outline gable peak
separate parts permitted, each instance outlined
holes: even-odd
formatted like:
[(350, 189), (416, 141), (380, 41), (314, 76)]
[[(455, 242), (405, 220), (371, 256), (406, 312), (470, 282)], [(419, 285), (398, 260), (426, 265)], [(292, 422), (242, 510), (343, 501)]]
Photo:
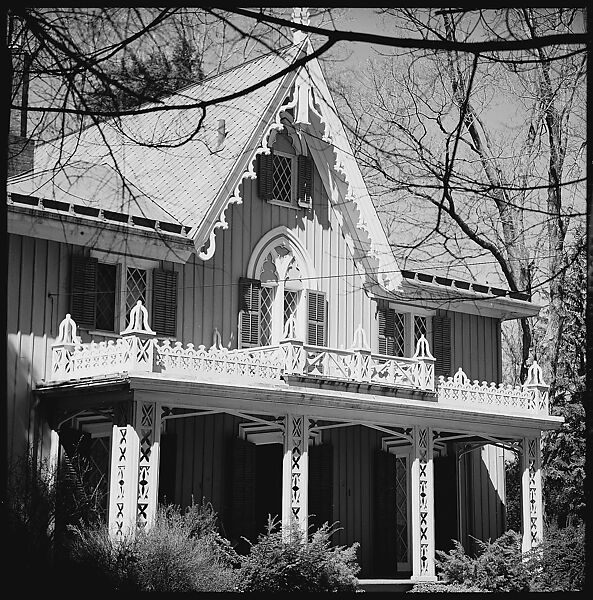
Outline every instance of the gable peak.
[[(293, 8), (291, 20), (296, 24), (305, 25), (310, 25), (309, 8), (298, 8)], [(307, 32), (297, 29), (293, 29), (293, 45), (299, 45), (307, 38), (308, 34)]]

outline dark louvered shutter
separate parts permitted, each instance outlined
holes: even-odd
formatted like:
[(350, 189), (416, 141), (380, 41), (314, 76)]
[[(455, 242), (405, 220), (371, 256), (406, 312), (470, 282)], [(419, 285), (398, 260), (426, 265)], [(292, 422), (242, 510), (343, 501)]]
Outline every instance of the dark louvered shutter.
[(375, 452), (374, 471), (374, 535), (373, 578), (394, 578), (397, 573), (397, 563), (396, 532), (397, 528), (396, 513), (396, 459), (394, 455), (379, 449)]
[(72, 256), (71, 265), (71, 307), (70, 312), (73, 319), (79, 328), (92, 329), (96, 328), (96, 298), (97, 276), (97, 259), (91, 257), (77, 256)]
[(433, 332), (433, 351), (435, 358), (435, 377), (437, 378), (442, 375), (446, 377), (451, 375), (451, 323), (449, 316), (438, 315), (432, 318)]
[(249, 551), (249, 545), (241, 538), (245, 537), (253, 543), (257, 534), (256, 527), (255, 485), (256, 479), (256, 446), (248, 441), (238, 438), (232, 438), (230, 445), (230, 451), (227, 457), (227, 475), (225, 497), (226, 513), (224, 525), (226, 536), (240, 553)]
[(395, 340), (395, 311), (384, 306), (379, 306), (377, 313), (378, 323), (379, 351), (380, 354), (389, 355), (396, 355)]
[(325, 292), (321, 292), (308, 290), (307, 306), (308, 310), (307, 344), (317, 346), (326, 346), (326, 299)]
[(159, 335), (174, 337), (177, 335), (177, 296), (178, 290), (177, 283), (178, 273), (174, 271), (155, 270), (153, 272), (152, 301), (152, 317), (151, 328)]
[(257, 154), (257, 170), (258, 192), (258, 196), (263, 200), (271, 200), (273, 196), (273, 153), (271, 152), (268, 154)]
[(239, 283), (240, 295), (239, 338), (241, 342), (241, 347), (251, 347), (259, 345), (260, 314), (261, 294), (261, 282), (255, 279), (241, 278)]
[(310, 206), (312, 202), (313, 163), (311, 157), (304, 155), (298, 155), (298, 204)]
[(158, 495), (159, 504), (171, 504), (175, 502), (176, 470), (177, 433), (162, 432), (160, 437)]
[(333, 447), (329, 444), (323, 444), (315, 446), (310, 446), (308, 452), (309, 486), (308, 484), (309, 495), (308, 502), (309, 524), (316, 528), (327, 522), (331, 525), (333, 522)]

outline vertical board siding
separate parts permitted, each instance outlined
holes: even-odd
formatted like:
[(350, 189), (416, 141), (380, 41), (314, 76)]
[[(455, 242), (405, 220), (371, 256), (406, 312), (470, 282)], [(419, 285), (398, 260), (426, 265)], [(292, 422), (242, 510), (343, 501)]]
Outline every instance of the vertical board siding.
[[(351, 255), (317, 171), (314, 168), (314, 188), (313, 209), (307, 211), (279, 206), (260, 200), (255, 193), (256, 185), (249, 179), (242, 184), (243, 203), (231, 205), (227, 211), (228, 229), (216, 233), (216, 251), (211, 260), (205, 262), (193, 255), (182, 269), (185, 288), (180, 300), (181, 336), (183, 343), (203, 344), (209, 348), (215, 327), (220, 332), (224, 346), (237, 347), (238, 298), (238, 282), (240, 277), (246, 276), (247, 265), (255, 246), (265, 233), (282, 225), (287, 227), (307, 249), (313, 262), (318, 279), (303, 286), (315, 288), (326, 293), (330, 309), (328, 315), (328, 345), (335, 347), (350, 348), (355, 328), (362, 322), (367, 327), (371, 322), (371, 302), (364, 292), (361, 278), (355, 271)], [(367, 330), (367, 340), (372, 338)], [(193, 311), (187, 306), (193, 303)]]
[(360, 576), (365, 577), (372, 573), (373, 551), (374, 460), (374, 453), (381, 445), (381, 433), (362, 426), (352, 426), (326, 430), (323, 434), (323, 441), (333, 446), (333, 520), (338, 522), (340, 529), (332, 540), (337, 544), (349, 545), (359, 542), (358, 561), (362, 570)]
[(502, 372), (500, 361), (501, 349), (500, 319), (450, 311), (447, 311), (447, 315), (451, 320), (451, 365), (454, 374), (460, 366), (471, 380), (486, 381), (500, 383)]
[(47, 376), (47, 361), (51, 353), (51, 346), (57, 333), (59, 311), (63, 310), (60, 319), (66, 314), (64, 309), (68, 301), (68, 272), (64, 268), (64, 256), (68, 255), (67, 247), (56, 242), (17, 235), (8, 234), (7, 330), (7, 379), (6, 383), (7, 403), (7, 429), (9, 444), (6, 455), (10, 463), (38, 441), (43, 440), (45, 448), (48, 442), (40, 434), (48, 429), (35, 414), (33, 410), (34, 405), (31, 391), (37, 382)]
[(224, 488), (227, 448), (232, 438), (238, 436), (238, 426), (242, 419), (231, 415), (221, 413), (217, 414), (169, 420), (166, 425), (167, 433), (175, 433), (178, 439), (175, 462), (176, 476), (175, 503), (184, 507), (204, 501), (211, 502), (220, 519), (223, 519), (224, 499)]

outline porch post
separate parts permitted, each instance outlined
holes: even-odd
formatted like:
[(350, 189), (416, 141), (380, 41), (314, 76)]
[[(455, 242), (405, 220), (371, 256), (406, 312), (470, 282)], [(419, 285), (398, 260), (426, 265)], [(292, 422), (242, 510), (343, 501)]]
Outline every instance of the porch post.
[(153, 524), (156, 514), (158, 495), (159, 445), (160, 435), (160, 415), (157, 411), (158, 407), (155, 403), (136, 402), (117, 405), (112, 434), (108, 522), (110, 535), (116, 539), (121, 539), (135, 533), (136, 526), (149, 527)]
[(522, 438), (522, 477), (521, 481), (522, 501), (522, 551), (527, 552), (540, 544), (543, 537), (543, 510), (541, 476), (541, 449), (540, 436)]
[(138, 476), (137, 501), (136, 517), (138, 526), (148, 528), (152, 526), (156, 517), (158, 498), (158, 479), (160, 456), (160, 416), (159, 404), (139, 401), (136, 405), (136, 431), (139, 437)]
[(138, 478), (138, 437), (132, 424), (131, 411), (133, 407), (131, 403), (122, 403), (115, 406), (114, 422), (112, 432), (108, 519), (109, 534), (113, 539), (120, 540), (135, 533)]
[(284, 445), (282, 489), (282, 527), (286, 536), (290, 531), (290, 526), (295, 521), (299, 528), (306, 534), (308, 530), (308, 453), (309, 419), (303, 415), (288, 414), (285, 416), (283, 441)]
[(412, 579), (416, 581), (436, 581), (435, 568), (434, 498), (433, 459), (433, 433), (431, 427), (413, 426), (413, 444), (411, 472), (412, 482)]

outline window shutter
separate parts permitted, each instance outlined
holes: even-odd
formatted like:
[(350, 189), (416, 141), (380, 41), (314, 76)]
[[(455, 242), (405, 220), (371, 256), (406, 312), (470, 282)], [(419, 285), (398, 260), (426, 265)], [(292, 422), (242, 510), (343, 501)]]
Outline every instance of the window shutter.
[(331, 444), (327, 443), (315, 446), (309, 446), (308, 453), (309, 467), (309, 496), (308, 500), (309, 522), (313, 527), (317, 528), (327, 522), (331, 525), (333, 521), (333, 448)]
[(177, 433), (162, 432), (160, 437), (159, 452), (159, 465), (158, 498), (160, 504), (172, 504), (175, 500), (176, 474)]
[(225, 537), (230, 540), (237, 551), (245, 553), (249, 550), (249, 545), (242, 537), (254, 541), (257, 534), (256, 527), (256, 507), (255, 503), (256, 495), (256, 446), (248, 441), (238, 438), (232, 438), (227, 457), (227, 476), (225, 496)]
[(308, 310), (307, 337), (307, 344), (317, 346), (326, 346), (326, 299), (325, 292), (320, 292), (308, 290), (307, 306)]
[(257, 170), (258, 192), (258, 196), (263, 200), (271, 200), (273, 197), (273, 151), (268, 154), (257, 154)]
[(451, 324), (450, 317), (438, 315), (432, 318), (433, 328), (433, 345), (435, 360), (435, 379), (442, 375), (446, 377), (451, 375)]
[(377, 313), (378, 321), (379, 353), (386, 355), (395, 355), (395, 310), (380, 306)]
[(239, 284), (240, 294), (239, 338), (241, 343), (241, 347), (251, 347), (259, 345), (260, 316), (261, 296), (261, 282), (255, 279), (241, 278)]
[(374, 535), (373, 578), (393, 578), (397, 573), (397, 561), (396, 532), (397, 528), (396, 513), (396, 459), (393, 454), (377, 449), (375, 453), (374, 468)]
[(177, 313), (178, 273), (174, 271), (156, 270), (153, 270), (152, 303), (152, 317), (151, 328), (159, 335), (174, 337), (177, 335), (177, 324), (176, 319)]
[(90, 329), (94, 329), (96, 325), (96, 298), (97, 276), (97, 259), (91, 257), (77, 256), (72, 256), (71, 263), (71, 307), (70, 312), (73, 319), (79, 328)]
[(299, 204), (310, 206), (312, 202), (313, 162), (311, 156), (302, 155), (298, 155), (297, 159), (298, 163), (298, 200)]

